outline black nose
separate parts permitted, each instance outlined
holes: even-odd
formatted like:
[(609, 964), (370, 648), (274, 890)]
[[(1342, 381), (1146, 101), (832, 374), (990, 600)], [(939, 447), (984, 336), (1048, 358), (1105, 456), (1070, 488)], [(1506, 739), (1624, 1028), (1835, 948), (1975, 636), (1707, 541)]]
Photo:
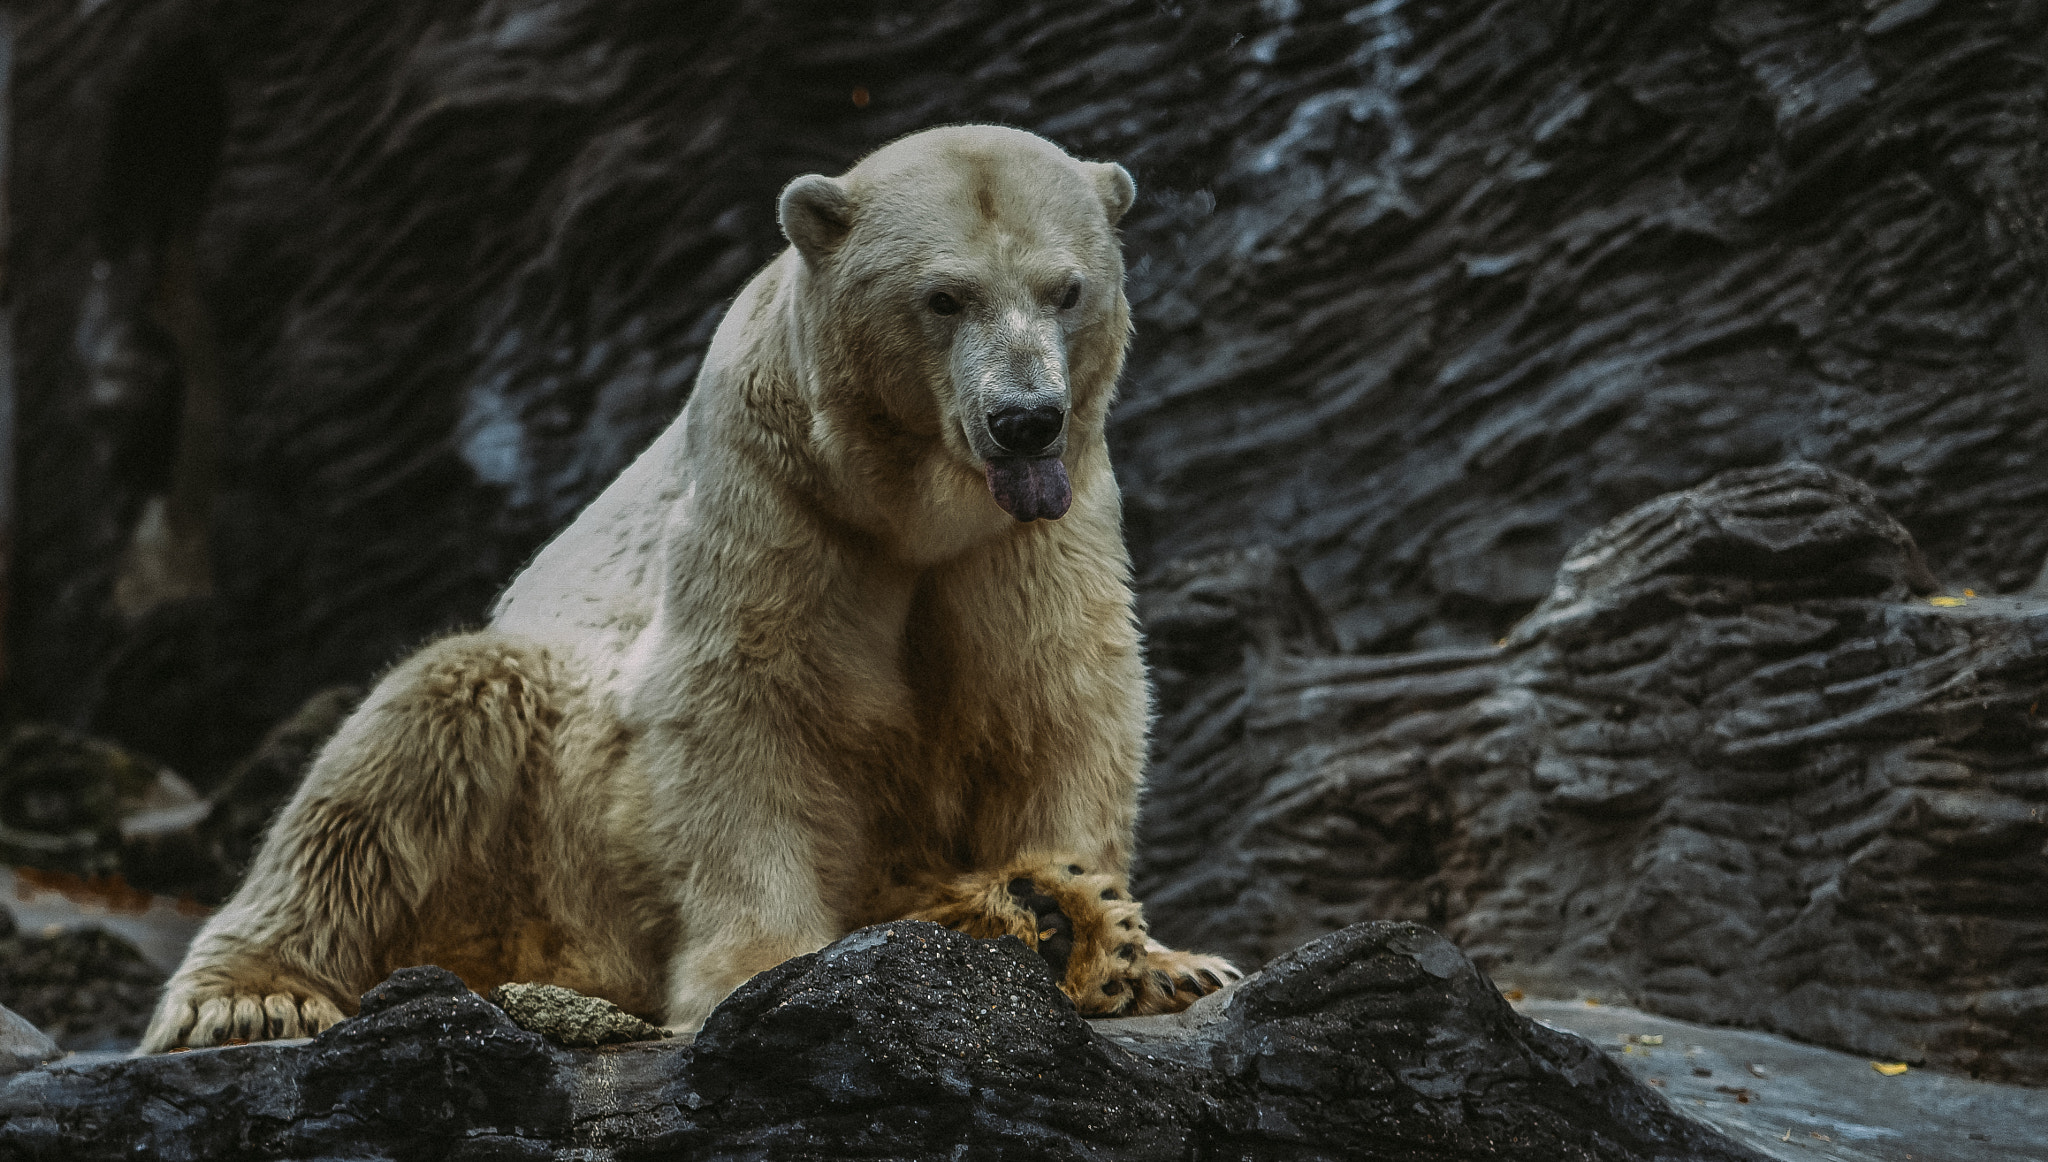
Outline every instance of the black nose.
[(1059, 436), (1063, 423), (1063, 413), (1059, 408), (1040, 406), (1036, 407), (1008, 407), (993, 413), (989, 418), (990, 433), (1005, 451), (1018, 455), (1034, 455), (1041, 452)]

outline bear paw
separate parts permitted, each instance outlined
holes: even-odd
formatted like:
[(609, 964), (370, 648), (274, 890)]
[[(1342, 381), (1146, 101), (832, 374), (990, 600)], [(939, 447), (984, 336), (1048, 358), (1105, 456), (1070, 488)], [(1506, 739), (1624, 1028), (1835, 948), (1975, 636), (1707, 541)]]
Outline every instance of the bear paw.
[(1078, 864), (1016, 868), (1004, 886), (1012, 908), (1030, 917), (1025, 942), (1035, 948), (1051, 968), (1062, 989), (1085, 1017), (1120, 1016), (1134, 1004), (1140, 993), (1145, 965), (1146, 929), (1141, 907), (1110, 876), (1088, 873)]
[(1145, 972), (1140, 993), (1134, 1002), (1129, 1015), (1155, 1015), (1181, 1011), (1202, 997), (1218, 991), (1243, 977), (1244, 973), (1222, 957), (1169, 949), (1153, 941), (1148, 941)]
[(1013, 934), (1040, 953), (1060, 983), (1060, 987), (1085, 1017), (1102, 1017), (1175, 1012), (1243, 975), (1222, 958), (1172, 951), (1150, 940), (1141, 907), (1114, 876), (1090, 872), (1078, 862), (1023, 860), (995, 872), (959, 877), (937, 888), (928, 904), (909, 918), (929, 920), (982, 938)]
[(281, 979), (275, 974), (237, 974), (214, 972), (199, 974), (199, 980), (174, 981), (157, 1008), (137, 1052), (148, 1054), (183, 1048), (197, 1048), (313, 1036), (345, 1018), (334, 1002), (302, 983)]

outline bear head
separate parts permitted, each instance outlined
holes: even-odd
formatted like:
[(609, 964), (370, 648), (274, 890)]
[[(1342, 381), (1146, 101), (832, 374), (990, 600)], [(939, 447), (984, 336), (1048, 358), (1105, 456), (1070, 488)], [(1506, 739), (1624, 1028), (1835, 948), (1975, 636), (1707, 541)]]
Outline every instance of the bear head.
[(1021, 130), (992, 126), (953, 126), (921, 132), (884, 146), (838, 178), (807, 174), (789, 183), (780, 199), (780, 223), (791, 244), (800, 361), (814, 416), (848, 471), (878, 495), (895, 494), (932, 521), (1025, 522), (1062, 517), (1077, 491), (1113, 487), (1103, 446), (1103, 427), (1131, 332), (1116, 225), (1136, 195), (1131, 176), (1117, 164), (1077, 161), (1048, 141)]

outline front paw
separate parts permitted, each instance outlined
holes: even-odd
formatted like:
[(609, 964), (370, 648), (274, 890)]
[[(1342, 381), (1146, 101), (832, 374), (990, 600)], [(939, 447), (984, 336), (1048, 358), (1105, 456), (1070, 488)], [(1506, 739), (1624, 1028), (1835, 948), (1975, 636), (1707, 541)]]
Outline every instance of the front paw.
[(1141, 909), (1110, 875), (1092, 874), (1079, 864), (1058, 864), (1017, 870), (1006, 886), (1013, 906), (1032, 916), (1032, 935), (1026, 939), (1045, 959), (1063, 990), (1085, 1017), (1120, 1016), (1136, 1002), (1142, 989), (1145, 962), (1146, 928)]
[(1064, 992), (1085, 1016), (1114, 1016), (1130, 1008), (1140, 991), (1147, 929), (1138, 904), (1130, 899), (1115, 876), (1091, 873), (1078, 863), (1027, 858), (995, 871), (961, 876), (931, 887), (924, 902), (909, 918), (927, 920), (982, 938), (1015, 935), (1042, 955)]
[(1202, 997), (1219, 991), (1243, 977), (1244, 973), (1222, 957), (1170, 949), (1153, 941), (1148, 941), (1141, 989), (1132, 1006), (1130, 1015), (1155, 1015), (1181, 1011)]

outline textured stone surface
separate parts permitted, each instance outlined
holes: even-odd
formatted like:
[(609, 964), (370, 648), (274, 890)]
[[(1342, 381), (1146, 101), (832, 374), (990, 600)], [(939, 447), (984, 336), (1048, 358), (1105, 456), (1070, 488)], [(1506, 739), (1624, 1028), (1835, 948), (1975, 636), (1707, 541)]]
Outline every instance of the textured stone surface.
[(1689, 1023), (1619, 1005), (1526, 999), (1515, 1004), (1518, 1012), (1596, 1043), (1634, 1076), (1657, 1089), (1677, 1108), (1702, 1119), (1758, 1152), (1790, 1162), (1919, 1162), (2035, 1162), (2048, 1157), (2048, 1090), (1973, 1080), (1916, 1068), (1890, 1077), (1876, 1072), (1868, 1058), (1795, 1042), (1775, 1035)]
[(109, 741), (38, 723), (16, 724), (0, 743), (0, 861), (71, 877), (112, 882), (116, 891), (162, 892), (214, 905), (224, 901), (240, 878), (271, 820), (295, 790), (318, 749), (363, 696), (360, 687), (342, 686), (319, 691), (279, 724), (204, 797), (172, 771)]
[(1587, 1043), (1521, 1019), (1449, 942), (1415, 925), (1366, 924), (1307, 946), (1179, 1019), (1089, 1023), (1080, 1019), (1037, 957), (1017, 941), (979, 941), (923, 923), (871, 927), (753, 979), (715, 1012), (693, 1046), (668, 1041), (577, 1052), (548, 1044), (438, 968), (403, 969), (365, 997), (361, 1014), (312, 1040), (33, 1070), (0, 1087), (0, 1150), (19, 1158), (485, 1158), (742, 1156), (764, 1158), (1070, 1158), (1531, 1159), (1753, 1160), (1757, 1156), (1679, 1114)]
[(123, 821), (147, 810), (166, 773), (156, 764), (107, 741), (44, 725), (26, 723), (13, 725), (0, 740), (0, 863), (30, 865), (79, 876), (108, 875), (124, 870)]
[[(1160, 768), (1146, 823), (1147, 884), (1162, 935), (1260, 959), (1365, 916), (1440, 922), (1494, 971), (1548, 987), (1614, 989), (1655, 1007), (1998, 1076), (2044, 1079), (2039, 598), (1920, 604), (1910, 555), (1867, 502), (1874, 495), (1952, 589), (2021, 593), (2048, 550), (2048, 232), (2042, 3), (1690, 0), (1002, 3), (452, 0), (448, 2), (15, 4), (8, 249), (20, 463), (5, 709), (101, 733), (210, 787), (313, 691), (368, 678), (427, 633), (478, 618), (495, 588), (676, 410), (725, 300), (777, 247), (772, 198), (782, 182), (940, 120), (1005, 120), (1132, 168), (1143, 196), (1125, 223), (1138, 336), (1113, 434), (1161, 677)], [(1609, 604), (1555, 606), (1493, 648), (1552, 589), (1569, 545), (1635, 506), (1728, 469), (1798, 458), (1845, 470), (1871, 488), (1720, 534), (1660, 509), (1674, 535), (1731, 547), (1693, 562), (1625, 552), (1615, 574), (1566, 572)]]
[(97, 929), (56, 930), (47, 933), (18, 931), (12, 914), (0, 905), (0, 1005), (12, 1010), (52, 1037), (63, 1050), (127, 1049), (139, 1040), (166, 974), (151, 965), (133, 946), (113, 933)]
[(791, 175), (839, 168), (883, 139), (944, 120), (1010, 121), (1133, 169), (1142, 197), (1126, 223), (1138, 339), (1114, 430), (1136, 558), (1148, 573), (1182, 557), (1267, 545), (1298, 570), (1348, 650), (1486, 645), (1544, 595), (1568, 545), (1631, 506), (1729, 468), (1803, 456), (1867, 479), (1945, 577), (1987, 592), (2023, 589), (2048, 551), (2048, 332), (2043, 332), (2043, 5), (1814, 3), (1203, 0), (1085, 4), (455, 0), (445, 3), (38, 2), (17, 5), (10, 277), (17, 330), (22, 462), (9, 695), (25, 713), (114, 736), (207, 785), (316, 688), (363, 680), (429, 631), (478, 618), (494, 589), (676, 410), (724, 301), (777, 246), (772, 199)]
[[(2048, 674), (2048, 604), (2036, 599), (1934, 595), (1913, 544), (1861, 484), (1813, 465), (1737, 471), (1639, 508), (1580, 542), (1544, 603), (1498, 646), (1381, 657), (1317, 656), (1299, 635), (1248, 649), (1236, 667), (1182, 675), (1190, 708), (1163, 720), (1141, 845), (1141, 891), (1158, 931), (1256, 963), (1318, 933), (1369, 917), (1407, 917), (1439, 925), (1501, 981), (1555, 996), (1590, 990), (1680, 1017), (1764, 1028), (1871, 1055), (2039, 1084), (2048, 1081), (2048, 732), (2039, 711)], [(1214, 597), (1214, 608), (1271, 609), (1290, 589)], [(1260, 577), (1227, 567), (1216, 585)], [(1191, 581), (1158, 599), (1181, 602)]]
[(0, 1076), (11, 1074), (43, 1063), (61, 1055), (62, 1051), (51, 1038), (26, 1019), (4, 1006), (0, 1006)]
[(497, 986), (488, 995), (519, 1027), (540, 1034), (557, 1043), (574, 1047), (593, 1048), (602, 1045), (662, 1039), (671, 1035), (665, 1030), (627, 1012), (611, 1002), (548, 984), (516, 983)]

